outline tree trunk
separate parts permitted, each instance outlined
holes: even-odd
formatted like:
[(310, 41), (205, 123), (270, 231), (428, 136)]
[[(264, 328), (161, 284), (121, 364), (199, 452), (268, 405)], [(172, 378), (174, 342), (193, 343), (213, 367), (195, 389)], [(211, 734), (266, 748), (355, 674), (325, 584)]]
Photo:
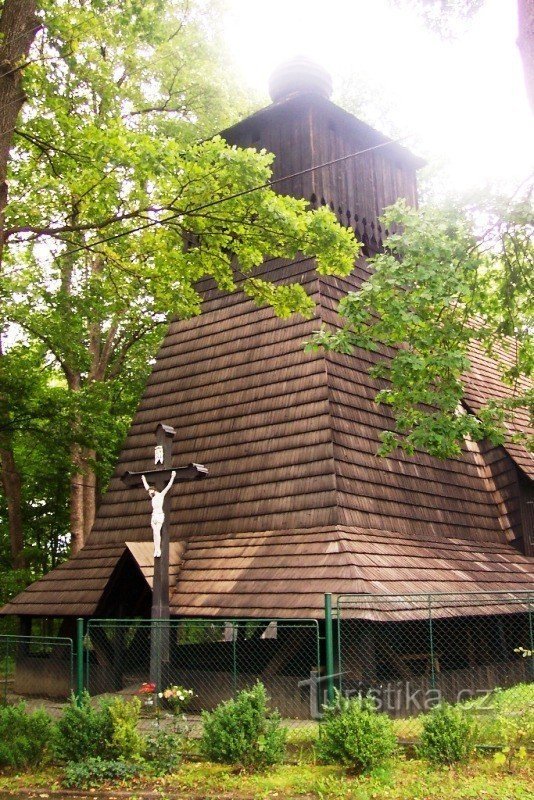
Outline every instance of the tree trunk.
[(18, 569), (26, 566), (23, 549), (24, 545), (22, 511), (22, 484), (21, 477), (15, 462), (13, 451), (5, 436), (2, 436), (2, 442), (0, 448), (1, 478), (3, 488), (7, 503), (10, 543), (13, 569)]
[[(8, 524), (13, 569), (23, 568), (26, 564), (23, 549), (24, 544), (22, 506), (22, 479), (16, 464), (13, 448), (12, 421), (9, 406), (8, 399), (4, 394), (0, 394), (0, 480), (7, 503), (8, 515)], [(4, 357), (2, 340), (0, 335), (0, 358)]]
[(85, 538), (84, 515), (84, 481), (82, 449), (78, 443), (71, 444), (71, 457), (74, 470), (70, 482), (70, 519), (71, 541), (71, 555), (77, 554), (84, 544)]
[(84, 502), (84, 541), (86, 541), (90, 533), (96, 514), (96, 502), (97, 486), (96, 475), (93, 468), (88, 463), (96, 461), (96, 452), (93, 450), (85, 450), (85, 463)]
[(36, 0), (5, 0), (0, 19), (0, 265), (2, 261), (2, 254), (4, 242), (5, 212), (8, 200), (7, 177), (8, 162), (18, 116), (25, 99), (22, 87), (22, 64), (29, 52), (32, 43), (41, 24), (36, 15)]
[(534, 0), (518, 0), (518, 35), (517, 44), (522, 59), (527, 95), (531, 106), (534, 111)]
[[(0, 19), (0, 270), (3, 259), (5, 220), (5, 212), (8, 201), (7, 171), (10, 152), (12, 146), (17, 119), (25, 98), (22, 88), (22, 63), (25, 59), (41, 23), (36, 16), (36, 0), (4, 0)], [(10, 540), (13, 568), (24, 567), (22, 508), (21, 496), (22, 484), (21, 477), (16, 465), (12, 447), (11, 437), (8, 432), (9, 420), (9, 411), (6, 407), (1, 413), (3, 434), (0, 443), (0, 478), (7, 502)], [(0, 319), (0, 330), (4, 327)]]
[(71, 447), (71, 457), (74, 468), (70, 486), (70, 518), (71, 540), (71, 552), (74, 556), (84, 545), (94, 522), (96, 511), (97, 482), (95, 473), (90, 463), (96, 458), (96, 453), (75, 443)]

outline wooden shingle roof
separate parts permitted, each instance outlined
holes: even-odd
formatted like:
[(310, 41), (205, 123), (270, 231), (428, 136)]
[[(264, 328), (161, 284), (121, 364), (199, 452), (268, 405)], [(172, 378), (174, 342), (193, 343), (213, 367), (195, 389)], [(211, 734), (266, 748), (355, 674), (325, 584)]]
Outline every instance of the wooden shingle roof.
[[(380, 431), (393, 428), (389, 408), (373, 403), (376, 391), (387, 386), (386, 382), (372, 379), (368, 372), (378, 358), (374, 353), (358, 351), (349, 356), (329, 352), (326, 357), (336, 470), (341, 494), (340, 503), (344, 510), (340, 519), (347, 524), (388, 527), (387, 516), (394, 519), (390, 526), (394, 530), (432, 532), (443, 532), (448, 527), (459, 535), (482, 541), (492, 540), (492, 531), (500, 530), (508, 542), (522, 536), (518, 504), (519, 492), (517, 467), (524, 475), (534, 478), (534, 456), (525, 446), (512, 440), (512, 434), (519, 432), (533, 434), (526, 411), (518, 410), (508, 439), (502, 447), (468, 442), (460, 459), (439, 460), (422, 453), (410, 457), (398, 452), (385, 459), (376, 459)], [(513, 391), (501, 381), (497, 365), (476, 346), (470, 352), (471, 370), (466, 379), (466, 405), (475, 413), (490, 397), (510, 397)], [(321, 320), (334, 328), (341, 324), (336, 311), (340, 299), (349, 291), (357, 291), (369, 272), (363, 262), (350, 277), (344, 278), (320, 277)], [(501, 350), (500, 357), (505, 364), (510, 355)], [(377, 501), (380, 496), (381, 501), (377, 519)]]
[[(461, 459), (442, 461), (420, 453), (411, 458), (401, 453), (383, 460), (376, 455), (380, 431), (393, 425), (387, 408), (376, 406), (373, 399), (378, 383), (367, 374), (373, 357), (363, 352), (350, 356), (304, 352), (302, 343), (320, 321), (277, 320), (269, 309), (258, 309), (242, 295), (225, 298), (214, 292), (201, 317), (172, 325), (161, 349), (91, 536), (91, 543), (146, 540), (148, 506), (144, 489), (126, 488), (119, 479), (125, 470), (143, 470), (151, 462), (154, 428), (160, 419), (176, 427), (175, 463), (201, 462), (209, 466), (210, 478), (201, 484), (184, 484), (174, 491), (171, 522), (176, 540), (196, 535), (306, 528), (335, 524), (428, 535), (459, 536), (476, 541), (507, 542), (513, 523), (502, 514), (495, 497), (510, 487), (489, 476), (482, 453), (466, 449)], [(280, 278), (292, 276), (305, 282), (318, 301), (318, 315), (329, 322), (338, 296), (351, 282), (317, 279), (309, 261), (276, 269)], [(514, 465), (500, 449), (509, 482), (513, 482)]]
[[(277, 319), (269, 308), (258, 309), (244, 294), (222, 295), (208, 280), (198, 286), (205, 299), (201, 317), (172, 323), (161, 347), (86, 547), (75, 557), (14, 599), (7, 609), (20, 614), (93, 614), (117, 562), (128, 550), (146, 581), (151, 582), (150, 505), (143, 488), (127, 488), (120, 479), (124, 472), (146, 470), (152, 465), (155, 427), (161, 422), (175, 427), (174, 463), (203, 463), (209, 468), (209, 478), (201, 483), (182, 483), (172, 491), (170, 526), (173, 583), (171, 610), (181, 615), (314, 617), (322, 613), (324, 592), (392, 593), (490, 590), (512, 591), (532, 584), (533, 560), (518, 552), (525, 526), (520, 506), (522, 476), (534, 476), (533, 459), (522, 446), (511, 442), (505, 448), (469, 444), (458, 459), (441, 461), (424, 454), (395, 453), (385, 459), (376, 456), (380, 432), (393, 426), (389, 410), (374, 403), (374, 396), (382, 384), (367, 374), (376, 356), (359, 350), (350, 355), (304, 352), (303, 341), (322, 324), (339, 325), (336, 308), (344, 292), (357, 289), (369, 271), (363, 258), (348, 279), (318, 277), (311, 259), (298, 258), (292, 261), (267, 260), (257, 272), (273, 281), (299, 281), (316, 301), (315, 319)], [(385, 141), (326, 100), (302, 96), (275, 104), (226, 132), (228, 140), (239, 145), (263, 147), (275, 153), (274, 178), (305, 172), (276, 185), (279, 190), (326, 204), (377, 247), (381, 235), (376, 215), (399, 196), (416, 203), (416, 160), (392, 145), (316, 171), (308, 168)], [(475, 410), (491, 392), (506, 392), (490, 359), (475, 351), (466, 402)]]
[(116, 566), (125, 549), (125, 545), (119, 543), (101, 544), (95, 545), (88, 543), (80, 552), (29, 586), (2, 609), (2, 614), (14, 614), (40, 616), (90, 616), (94, 614)]
[[(276, 530), (260, 532), (193, 536), (187, 544), (171, 543), (170, 554), (171, 614), (178, 616), (316, 618), (322, 616), (324, 593), (335, 588), (336, 594), (391, 595), (455, 592), (462, 597), (456, 601), (463, 614), (498, 613), (496, 607), (485, 602), (478, 606), (468, 597), (474, 593), (494, 592), (514, 594), (532, 588), (532, 562), (507, 544), (476, 543), (460, 538), (431, 538), (418, 534), (400, 535), (396, 532), (349, 527), (340, 525), (300, 530)], [(152, 541), (143, 541), (103, 549), (88, 545), (71, 560), (28, 588), (3, 609), (3, 613), (42, 615), (94, 615), (116, 565), (127, 547), (134, 557), (149, 586), (153, 576)], [(413, 600), (406, 608), (368, 603), (344, 610), (344, 615), (378, 619), (414, 619), (427, 614), (427, 599)], [(450, 613), (450, 608), (433, 610), (434, 617)], [(503, 602), (503, 611), (510, 612), (510, 603)]]
[[(473, 543), (461, 538), (430, 537), (418, 534), (400, 535), (396, 532), (341, 526), (297, 530), (287, 530), (256, 533), (193, 537), (188, 544), (183, 566), (171, 593), (171, 612), (179, 616), (278, 617), (317, 618), (324, 614), (324, 592), (399, 595), (416, 592), (425, 593), (456, 592), (462, 595), (477, 592), (514, 592), (532, 588), (532, 562), (506, 544)], [(413, 605), (401, 615), (387, 610), (381, 618), (416, 618), (420, 610)], [(346, 616), (370, 616), (356, 609), (347, 609)], [(374, 619), (381, 616), (380, 607), (374, 613)], [(426, 614), (428, 600), (424, 599), (422, 605)], [(469, 604), (465, 599), (463, 613)]]
[(305, 283), (318, 302), (317, 320), (279, 320), (267, 309), (258, 310), (241, 294), (227, 299), (209, 288), (202, 317), (172, 324), (160, 352), (87, 546), (75, 557), (21, 594), (8, 608), (18, 613), (91, 614), (126, 546), (149, 584), (152, 576), (149, 507), (144, 491), (125, 487), (119, 477), (127, 470), (145, 470), (151, 464), (155, 425), (160, 419), (176, 427), (175, 463), (198, 461), (209, 466), (210, 478), (202, 483), (182, 484), (173, 494), (171, 524), (171, 612), (178, 615), (266, 616), (296, 617), (320, 615), (325, 591), (375, 593), (511, 591), (532, 586), (532, 562), (510, 544), (518, 525), (516, 465), (503, 448), (467, 448), (460, 459), (441, 461), (420, 453), (411, 458), (399, 452), (384, 460), (376, 455), (380, 431), (392, 424), (387, 410), (373, 404), (377, 383), (368, 376), (369, 355), (306, 354), (301, 344), (322, 318), (330, 322), (338, 296), (362, 277), (359, 270), (351, 280), (317, 278), (309, 261), (271, 267), (284, 280), (291, 273)]

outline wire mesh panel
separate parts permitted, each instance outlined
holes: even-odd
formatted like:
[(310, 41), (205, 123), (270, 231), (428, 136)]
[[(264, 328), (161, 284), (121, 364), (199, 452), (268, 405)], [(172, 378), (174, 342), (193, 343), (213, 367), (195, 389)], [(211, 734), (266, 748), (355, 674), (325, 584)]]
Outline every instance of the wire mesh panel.
[(0, 700), (3, 704), (13, 702), (22, 697), (30, 697), (64, 699), (69, 697), (74, 688), (74, 672), (73, 643), (70, 638), (41, 636), (0, 635)]
[(105, 693), (147, 691), (153, 696), (148, 702), (158, 703), (158, 694), (174, 684), (194, 691), (194, 698), (187, 709), (193, 713), (214, 708), (219, 702), (231, 698), (238, 691), (260, 680), (265, 684), (273, 706), (278, 708), (283, 716), (291, 718), (310, 718), (310, 676), (317, 672), (319, 661), (319, 640), (318, 623), (313, 621), (181, 619), (177, 620), (89, 620), (84, 643), (88, 691), (93, 695)]
[(252, 685), (258, 678), (264, 683), (272, 703), (285, 718), (306, 719), (314, 716), (315, 698), (315, 684), (313, 679), (320, 669), (319, 636), (317, 621), (299, 622), (275, 621), (234, 622), (236, 685), (237, 689)]
[(428, 710), (440, 701), (460, 702), (485, 696), (497, 687), (505, 688), (534, 680), (533, 638), (534, 593), (522, 592), (381, 596), (360, 595), (340, 596), (337, 603), (338, 685), (344, 695), (359, 694), (371, 696), (379, 708), (394, 717), (408, 719)]

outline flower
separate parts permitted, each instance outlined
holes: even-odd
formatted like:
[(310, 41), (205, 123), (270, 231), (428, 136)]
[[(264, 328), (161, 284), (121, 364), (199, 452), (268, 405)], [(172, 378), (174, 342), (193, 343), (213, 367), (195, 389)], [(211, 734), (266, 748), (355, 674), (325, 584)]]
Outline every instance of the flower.
[(157, 696), (165, 700), (176, 716), (186, 704), (193, 698), (194, 694), (193, 690), (184, 688), (176, 685), (171, 685)]
[(155, 692), (156, 688), (156, 684), (151, 682), (145, 682), (147, 683), (143, 683), (138, 691), (139, 694), (151, 694)]

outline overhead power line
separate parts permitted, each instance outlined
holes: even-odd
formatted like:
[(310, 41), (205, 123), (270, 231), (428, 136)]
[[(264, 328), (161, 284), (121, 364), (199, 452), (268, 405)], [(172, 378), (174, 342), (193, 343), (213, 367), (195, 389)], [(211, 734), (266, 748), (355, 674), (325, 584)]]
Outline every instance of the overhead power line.
[(409, 137), (407, 135), (402, 137), (375, 145), (322, 163), (266, 182), (214, 200), (193, 208), (176, 212), (162, 219), (154, 220), (139, 226), (105, 237), (90, 244), (77, 247), (60, 254), (56, 257), (66, 257), (83, 250), (92, 249), (98, 246), (153, 227), (164, 224), (182, 216), (191, 215), (219, 205), (225, 202), (243, 197), (258, 191), (272, 187), (277, 184), (345, 161), (373, 151), (405, 141)]

